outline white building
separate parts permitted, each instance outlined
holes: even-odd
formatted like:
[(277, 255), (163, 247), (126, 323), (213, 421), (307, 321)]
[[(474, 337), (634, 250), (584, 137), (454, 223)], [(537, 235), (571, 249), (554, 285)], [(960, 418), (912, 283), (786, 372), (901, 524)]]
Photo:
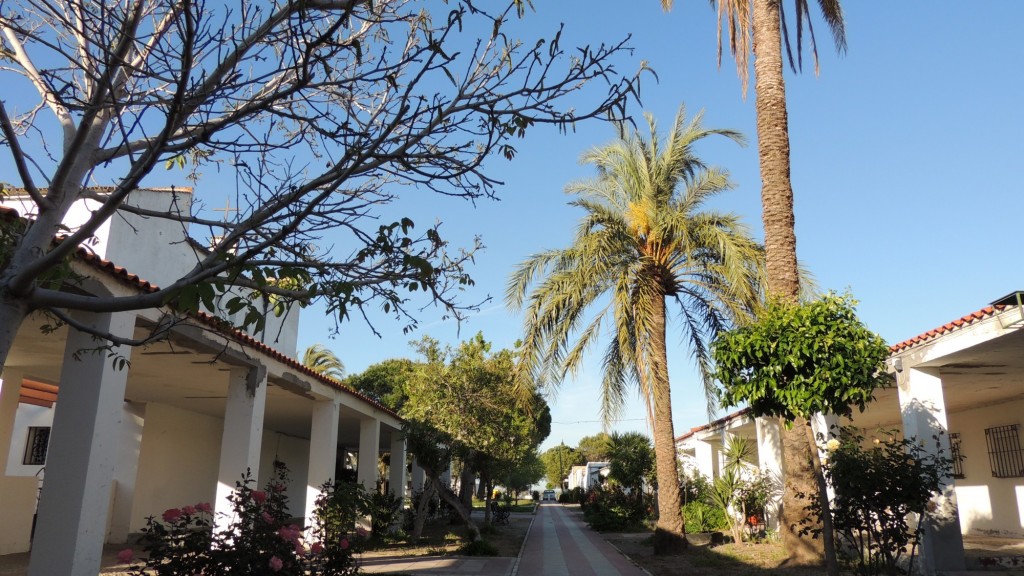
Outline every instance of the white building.
[[(144, 525), (146, 517), (185, 504), (211, 501), (219, 512), (227, 508), (227, 496), (248, 468), (262, 485), (271, 477), (273, 460), (285, 461), (291, 471), (290, 512), (297, 517), (309, 516), (317, 489), (325, 480), (337, 478), (345, 453), (358, 453), (357, 479), (370, 489), (378, 482), (377, 461), (380, 451), (391, 451), (393, 461), (405, 462), (405, 445), (398, 416), (383, 406), (305, 368), (294, 359), (299, 315), (295, 312), (269, 321), (260, 339), (226, 327), (211, 315), (201, 314), (175, 326), (167, 340), (136, 348), (119, 347), (115, 352), (131, 363), (121, 370), (104, 354), (78, 354), (96, 345), (89, 335), (65, 327), (50, 335), (39, 332), (44, 319), (35, 315), (24, 322), (2, 373), (0, 389), (0, 503), (0, 555), (28, 551), (38, 496), (38, 512), (30, 564), (31, 576), (98, 574), (102, 544), (123, 542)], [(153, 282), (166, 282), (192, 266), (202, 245), (187, 237), (183, 226), (129, 215), (111, 219), (88, 250), (80, 248), (70, 265), (84, 280), (77, 289), (96, 294), (130, 295), (154, 290)], [(124, 337), (141, 337), (161, 319), (161, 309), (132, 312), (76, 314), (77, 319)], [(153, 209), (189, 208), (190, 190), (136, 190), (132, 201)], [(405, 487), (406, 466), (393, 466), (388, 481), (393, 487)], [(0, 208), (3, 218), (19, 217), (9, 208)], [(5, 197), (7, 204), (20, 208), (17, 198)]]
[[(960, 459), (936, 500), (936, 511), (929, 516), (920, 552), (924, 572), (964, 570), (963, 535), (1024, 538), (1024, 450), (1021, 443), (1021, 428), (1024, 412), (1024, 308), (1018, 291), (980, 310), (893, 346), (888, 364), (898, 386), (876, 392), (876, 397), (864, 413), (855, 413), (850, 421), (821, 416), (813, 423), (818, 433), (828, 430), (832, 424), (853, 425), (862, 430), (899, 429), (903, 435), (929, 439), (941, 432), (946, 454)], [(774, 475), (780, 474), (781, 448), (778, 423), (751, 417), (745, 409), (695, 429), (677, 438), (677, 448), (705, 475), (713, 479), (721, 473), (721, 451), (730, 435), (741, 435), (757, 442), (759, 467)]]
[(567, 478), (567, 485), (569, 490), (580, 488), (586, 491), (601, 484), (601, 478), (607, 476), (608, 470), (609, 462), (589, 462), (581, 466), (573, 466)]

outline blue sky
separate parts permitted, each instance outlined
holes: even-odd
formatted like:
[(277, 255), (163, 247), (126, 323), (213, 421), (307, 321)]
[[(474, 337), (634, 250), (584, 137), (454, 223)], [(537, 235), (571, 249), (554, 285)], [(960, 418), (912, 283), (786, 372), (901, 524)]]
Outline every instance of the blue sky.
[[(804, 74), (787, 74), (798, 255), (823, 289), (850, 290), (860, 301), (860, 317), (890, 343), (901, 341), (983, 307), (996, 298), (1023, 286), (1016, 247), (1019, 220), (1024, 213), (1021, 76), (1024, 48), (1017, 29), (1024, 18), (1024, 2), (996, 0), (971, 5), (961, 2), (861, 2), (845, 1), (849, 53), (838, 58), (822, 21), (815, 19), (821, 62), (821, 76), (815, 76), (808, 55)], [(384, 316), (375, 317), (381, 339), (354, 318), (333, 339), (321, 309), (303, 312), (299, 348), (320, 342), (334, 350), (352, 373), (387, 358), (413, 356), (407, 342), (425, 333), (451, 345), (480, 331), (498, 347), (511, 347), (520, 334), (521, 319), (506, 310), (501, 297), (512, 267), (536, 251), (566, 246), (580, 214), (566, 206), (565, 184), (592, 173), (576, 162), (581, 153), (614, 137), (612, 127), (593, 121), (568, 134), (536, 128), (515, 144), (518, 154), (512, 163), (498, 157), (489, 163), (490, 174), (505, 183), (498, 190), (500, 201), (468, 202), (411, 191), (392, 209), (424, 226), (438, 219), (453, 246), (467, 245), (479, 234), (486, 246), (471, 270), (477, 285), (465, 294), (465, 303), (494, 297), (460, 327), (440, 320), (440, 312), (429, 308), (420, 313), (421, 329), (408, 335)], [(663, 13), (657, 0), (614, 2), (607, 0), (535, 0), (536, 11), (514, 26), (530, 37), (551, 36), (564, 21), (563, 46), (615, 42), (632, 33), (633, 57), (619, 62), (620, 72), (634, 72), (644, 60), (658, 75), (644, 77), (641, 105), (629, 110), (634, 116), (649, 110), (666, 127), (682, 103), (691, 114), (704, 109), (706, 126), (740, 130), (750, 141), (743, 149), (724, 139), (706, 142), (698, 150), (705, 161), (729, 170), (736, 187), (714, 205), (741, 214), (756, 237), (762, 237), (753, 91), (744, 100), (731, 56), (724, 54), (721, 69), (716, 66), (716, 15), (704, 0), (677, 0), (673, 13)], [(551, 396), (554, 425), (545, 447), (599, 432), (597, 358)], [(670, 325), (670, 366), (676, 434), (707, 421), (703, 395), (679, 331)], [(234, 190), (230, 175), (210, 173), (196, 185), (196, 196), (212, 208), (225, 205), (225, 189)], [(614, 429), (646, 431), (642, 404), (635, 396)], [(187, 184), (173, 179), (181, 173), (157, 170), (144, 185)]]
[[(979, 309), (1022, 285), (1016, 246), (1024, 204), (1022, 190), (1024, 114), (1020, 105), (1024, 45), (1015, 39), (1017, 23), (1024, 19), (1024, 2), (986, 2), (982, 11), (955, 2), (889, 3), (845, 2), (849, 51), (837, 57), (822, 22), (815, 20), (822, 74), (816, 77), (810, 63), (803, 74), (787, 76), (799, 256), (823, 289), (850, 290), (860, 301), (860, 317), (892, 344)], [(582, 151), (612, 139), (612, 128), (595, 122), (567, 135), (537, 129), (515, 145), (520, 152), (513, 162), (493, 161), (493, 173), (504, 181), (498, 202), (481, 202), (476, 206), (446, 198), (409, 198), (408, 208), (417, 221), (442, 220), (448, 238), (466, 244), (478, 233), (487, 247), (472, 270), (477, 286), (466, 298), (495, 297), (457, 331), (454, 325), (433, 320), (428, 309), (418, 333), (406, 337), (395, 324), (382, 323), (383, 338), (378, 339), (356, 321), (344, 326), (338, 337), (328, 340), (323, 317), (305, 313), (299, 346), (325, 341), (354, 373), (384, 358), (412, 355), (407, 342), (422, 333), (453, 344), (479, 331), (498, 346), (511, 346), (519, 335), (521, 319), (505, 310), (501, 297), (511, 267), (536, 251), (567, 245), (579, 213), (566, 206), (565, 183), (591, 174), (576, 162)], [(704, 109), (706, 126), (738, 129), (749, 137), (744, 149), (722, 139), (699, 148), (705, 161), (729, 169), (737, 188), (721, 196), (716, 207), (741, 213), (756, 236), (762, 237), (753, 92), (744, 101), (733, 62), (726, 53), (720, 71), (716, 65), (715, 13), (702, 1), (678, 1), (673, 13), (663, 14), (657, 1), (623, 3), (540, 0), (527, 22), (534, 34), (566, 22), (565, 42), (611, 42), (632, 33), (635, 60), (620, 67), (625, 72), (646, 59), (659, 78), (648, 77), (642, 87), (642, 106), (667, 125), (682, 102), (690, 113)], [(597, 398), (599, 367), (596, 358), (551, 397), (554, 425), (544, 448), (563, 441), (569, 445), (600, 430)], [(670, 366), (676, 434), (707, 421), (702, 392), (679, 332), (670, 327)], [(647, 431), (641, 402), (635, 396), (614, 429)]]

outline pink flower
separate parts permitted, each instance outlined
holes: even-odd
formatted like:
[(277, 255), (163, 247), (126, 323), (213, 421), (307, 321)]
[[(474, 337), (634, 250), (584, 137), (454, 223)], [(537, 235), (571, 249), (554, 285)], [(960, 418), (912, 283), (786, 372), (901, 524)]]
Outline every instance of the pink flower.
[(263, 521), (269, 524), (273, 523), (273, 518), (268, 512), (264, 511), (261, 514)]
[(196, 511), (197, 509), (199, 512), (208, 513), (212, 513), (212, 508), (211, 503), (205, 502), (195, 504)]
[(349, 543), (348, 539), (343, 537), (339, 542), (339, 546), (341, 550), (347, 550), (349, 547)]
[(252, 497), (259, 505), (265, 502), (267, 498), (267, 495), (265, 491), (257, 490), (252, 492)]
[(117, 559), (119, 563), (128, 563), (132, 561), (134, 557), (134, 552), (131, 548), (127, 548), (120, 551), (117, 555)]
[(280, 493), (285, 491), (286, 487), (284, 484), (278, 483), (276, 483), (272, 485), (272, 489), (276, 492)]
[(190, 516), (196, 513), (196, 510), (195, 506), (187, 505), (181, 509), (184, 515), (188, 515)]
[(172, 523), (177, 521), (182, 515), (182, 511), (177, 508), (172, 508), (167, 510), (163, 513), (162, 518), (165, 522)]
[(319, 554), (323, 552), (323, 547), (322, 543), (318, 542), (316, 542), (311, 545), (310, 549), (311, 553), (315, 554)]
[(288, 525), (280, 528), (276, 533), (283, 539), (295, 543), (297, 543), (301, 535), (301, 531), (296, 525)]
[(356, 530), (357, 535), (362, 538), (366, 538), (368, 536), (368, 532), (362, 527), (357, 527)]
[(305, 549), (302, 543), (297, 540), (294, 542), (294, 546), (295, 552), (297, 556), (301, 556), (305, 555)]
[(268, 564), (272, 571), (277, 572), (281, 570), (283, 566), (283, 561), (275, 555), (271, 557)]

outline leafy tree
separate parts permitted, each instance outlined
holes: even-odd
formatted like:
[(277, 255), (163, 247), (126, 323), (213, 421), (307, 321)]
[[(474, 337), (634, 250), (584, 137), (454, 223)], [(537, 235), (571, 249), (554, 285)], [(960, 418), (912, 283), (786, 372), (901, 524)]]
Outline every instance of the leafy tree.
[(363, 373), (349, 376), (344, 382), (357, 391), (397, 411), (401, 410), (408, 397), (405, 390), (407, 381), (415, 374), (416, 364), (408, 359), (389, 359), (369, 366)]
[(643, 493), (643, 485), (645, 480), (649, 480), (654, 470), (655, 458), (650, 439), (644, 434), (638, 432), (616, 433), (610, 435), (609, 472), (609, 478), (636, 493)]
[(567, 477), (572, 466), (583, 465), (586, 461), (580, 452), (562, 443), (558, 445), (550, 448), (541, 454), (541, 459), (543, 463), (545, 472), (544, 475), (547, 479), (548, 483), (563, 489), (562, 481)]
[(527, 454), (518, 462), (498, 475), (497, 480), (499, 484), (503, 486), (518, 500), (520, 493), (529, 491), (531, 487), (545, 477), (544, 465), (541, 461), (538, 453), (534, 451)]
[(303, 365), (321, 374), (337, 380), (344, 378), (345, 372), (344, 366), (340, 359), (332, 351), (321, 344), (313, 344), (305, 350), (302, 361)]
[(577, 449), (582, 455), (583, 459), (587, 462), (597, 462), (608, 461), (611, 448), (611, 436), (605, 432), (599, 432), (597, 434), (581, 438), (577, 445)]
[[(704, 129), (700, 113), (688, 122), (681, 108), (665, 141), (659, 140), (653, 117), (648, 116), (650, 139), (621, 127), (618, 140), (584, 154), (583, 161), (597, 167), (598, 177), (569, 185), (566, 191), (577, 196), (570, 204), (585, 211), (571, 247), (534, 254), (515, 271), (508, 285), (506, 299), (513, 308), (525, 307), (524, 352), (536, 379), (554, 387), (579, 366), (586, 350), (605, 334), (603, 322), (613, 329), (603, 358), (602, 415), (606, 422), (612, 420), (623, 405), (627, 388), (637, 387), (646, 404), (653, 431), (657, 465), (659, 516), (655, 541), (655, 552), (668, 553), (685, 547), (679, 489), (666, 344), (667, 299), (678, 305), (682, 331), (703, 377), (710, 408), (713, 394), (707, 343), (736, 318), (745, 318), (758, 299), (761, 276), (761, 251), (737, 216), (704, 208), (704, 203), (730, 186), (725, 172), (707, 166), (694, 154), (693, 145), (711, 135), (741, 139), (734, 131)], [(586, 315), (594, 307), (595, 317), (588, 322)]]
[[(511, 400), (516, 389), (514, 358), (512, 351), (502, 350), (491, 354), (491, 345), (479, 334), (455, 348), (443, 347), (435, 340), (425, 337), (415, 344), (425, 361), (417, 366), (415, 374), (407, 383), (408, 399), (401, 412), (403, 417), (435, 429), (449, 439), (453, 454), (460, 459), (467, 473), (464, 477), (464, 485), (472, 484), (472, 477), (479, 472), (490, 493), (494, 479), (523, 462), (550, 433), (550, 411), (540, 394), (534, 393), (531, 402), (525, 406)], [(468, 521), (468, 507), (460, 500), (460, 511)], [(484, 514), (489, 520), (489, 506)]]
[[(750, 54), (754, 53), (755, 104), (760, 166), (768, 293), (776, 297), (796, 300), (800, 294), (800, 277), (797, 261), (786, 94), (781, 43), (784, 38), (791, 69), (802, 68), (803, 25), (807, 24), (816, 73), (818, 69), (816, 42), (811, 25), (810, 0), (794, 0), (797, 62), (794, 61), (784, 14), (785, 0), (710, 0), (718, 12), (718, 59), (721, 63), (723, 26), (728, 28), (729, 47), (734, 57), (745, 96), (748, 83)], [(783, 539), (791, 559), (801, 563), (820, 559), (821, 555), (813, 541), (800, 538), (796, 528), (802, 516), (797, 491), (810, 492), (814, 485), (813, 472), (806, 464), (813, 450), (798, 431), (804, 425), (799, 421), (797, 427), (783, 432), (783, 467), (788, 487), (784, 492), (781, 523)], [(816, 0), (839, 53), (846, 50), (845, 25), (840, 0)], [(660, 0), (664, 9), (671, 9), (674, 0)]]
[[(830, 293), (813, 302), (798, 304), (785, 300), (776, 300), (770, 303), (756, 321), (720, 335), (714, 344), (712, 352), (716, 366), (715, 376), (722, 384), (721, 397), (723, 406), (748, 405), (755, 416), (781, 417), (788, 425), (799, 428), (809, 446), (817, 446), (808, 418), (817, 412), (850, 416), (853, 406), (862, 411), (876, 388), (890, 383), (883, 366), (889, 352), (881, 337), (867, 329), (856, 316), (853, 298)], [(822, 511), (823, 535), (827, 563), (830, 573), (838, 572), (826, 486), (817, 449), (809, 456), (816, 481), (816, 494)]]
[[(449, 250), (437, 227), (415, 229), (411, 219), (379, 220), (401, 190), (413, 188), (471, 199), (494, 196), (495, 182), (482, 168), (491, 155), (515, 156), (512, 140), (541, 123), (564, 128), (590, 118), (621, 117), (635, 80), (619, 77), (613, 65), (626, 51), (623, 43), (565, 52), (558, 29), (548, 38), (520, 39), (510, 34), (508, 22), (526, 14), (522, 0), (480, 6), (468, 0), (449, 1), (438, 16), (420, 4), (396, 0), (340, 0), (207, 2), (190, 0), (13, 0), (0, 3), (0, 74), (8, 95), (0, 105), (0, 138), (18, 182), (5, 192), (22, 197), (35, 218), (31, 225), (4, 222), (0, 280), (0, 366), (5, 362), (19, 326), (35, 310), (118, 345), (139, 343), (92, 328), (74, 317), (74, 310), (104, 312), (166, 307), (179, 313), (214, 308), (217, 295), (237, 286), (273, 301), (279, 314), (293, 304), (322, 300), (338, 323), (373, 306), (415, 325), (408, 308), (409, 293), (422, 293), (458, 315), (454, 291), (472, 281), (462, 268), (473, 253)], [(210, 250), (196, 248), (194, 265), (153, 292), (118, 296), (87, 294), (63, 285), (79, 281), (63, 267), (76, 249), (120, 213), (204, 229), (217, 239)], [(196, 181), (205, 167), (235, 173), (237, 215), (221, 220), (182, 210), (148, 210), (131, 201), (132, 192), (148, 183), (159, 166), (180, 166)], [(245, 312), (240, 327), (258, 330), (266, 317), (259, 299), (240, 296), (227, 303), (230, 313)], [(87, 220), (70, 232), (62, 225), (72, 205), (86, 198), (96, 202)], [(596, 83), (605, 85), (592, 97), (575, 93)]]

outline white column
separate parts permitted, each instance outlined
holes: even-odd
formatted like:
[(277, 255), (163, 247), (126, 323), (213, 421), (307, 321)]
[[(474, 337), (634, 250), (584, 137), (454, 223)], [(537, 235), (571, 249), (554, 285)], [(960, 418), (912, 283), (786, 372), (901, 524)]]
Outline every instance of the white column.
[(378, 466), (380, 427), (378, 419), (370, 418), (360, 421), (360, 431), (357, 470), (357, 480), (366, 490), (371, 491), (375, 489), (378, 478)]
[[(937, 450), (932, 436), (939, 436), (946, 456), (950, 455), (947, 419), (941, 379), (929, 369), (911, 369), (897, 374), (899, 397), (905, 438), (915, 438), (924, 442), (926, 454), (936, 455)], [(965, 571), (963, 543), (952, 476), (948, 475), (941, 479), (939, 495), (932, 499), (936, 511), (927, 513), (923, 520), (925, 528), (921, 544), (920, 558), (921, 566), (925, 574), (933, 574), (943, 571)]]
[(419, 465), (417, 460), (414, 455), (412, 466), (411, 474), (412, 480), (412, 491), (422, 491), (425, 480), (425, 470)]
[[(114, 359), (106, 353), (83, 352), (97, 347), (93, 337), (71, 328), (68, 333), (61, 373), (59, 400), (56, 405), (47, 459), (46, 476), (39, 505), (36, 531), (29, 568), (30, 576), (68, 575), (73, 576), (94, 576), (99, 572), (103, 541), (106, 532), (112, 485), (117, 457), (128, 367), (119, 363), (115, 358), (130, 359), (131, 347), (113, 347)], [(130, 313), (76, 315), (78, 319), (100, 331), (123, 337), (132, 337), (136, 316)]]
[(305, 508), (305, 523), (307, 527), (312, 525), (315, 501), (319, 494), (321, 485), (329, 480), (334, 480), (338, 448), (339, 408), (338, 402), (332, 399), (318, 402), (314, 405), (312, 417)]
[[(222, 528), (229, 521), (232, 510), (228, 497), (235, 491), (236, 484), (247, 470), (251, 471), (253, 479), (258, 483), (263, 426), (266, 398), (266, 368), (261, 365), (250, 367), (233, 367), (230, 372), (221, 445), (215, 508), (218, 528)], [(220, 514), (227, 513), (227, 518)]]
[[(833, 414), (815, 413), (810, 420), (817, 446), (820, 461), (824, 463), (829, 457), (827, 448), (827, 444), (829, 440), (837, 437), (839, 433), (839, 417)], [(835, 497), (834, 490), (831, 483), (827, 483), (826, 489), (828, 498), (833, 501)]]
[(122, 422), (120, 432), (120, 449), (118, 453), (114, 480), (115, 484), (112, 514), (108, 538), (109, 543), (126, 543), (130, 529), (131, 516), (145, 417), (145, 404), (126, 401), (123, 405)]
[(766, 524), (770, 530), (778, 530), (778, 516), (781, 508), (783, 487), (782, 462), (782, 446), (781, 427), (778, 419), (758, 417), (755, 421), (759, 464), (759, 468), (770, 479), (772, 490), (766, 505)]
[(401, 498), (405, 497), (407, 479), (406, 456), (406, 445), (405, 440), (400, 431), (391, 431), (390, 459), (389, 480), (390, 491), (393, 496)]

